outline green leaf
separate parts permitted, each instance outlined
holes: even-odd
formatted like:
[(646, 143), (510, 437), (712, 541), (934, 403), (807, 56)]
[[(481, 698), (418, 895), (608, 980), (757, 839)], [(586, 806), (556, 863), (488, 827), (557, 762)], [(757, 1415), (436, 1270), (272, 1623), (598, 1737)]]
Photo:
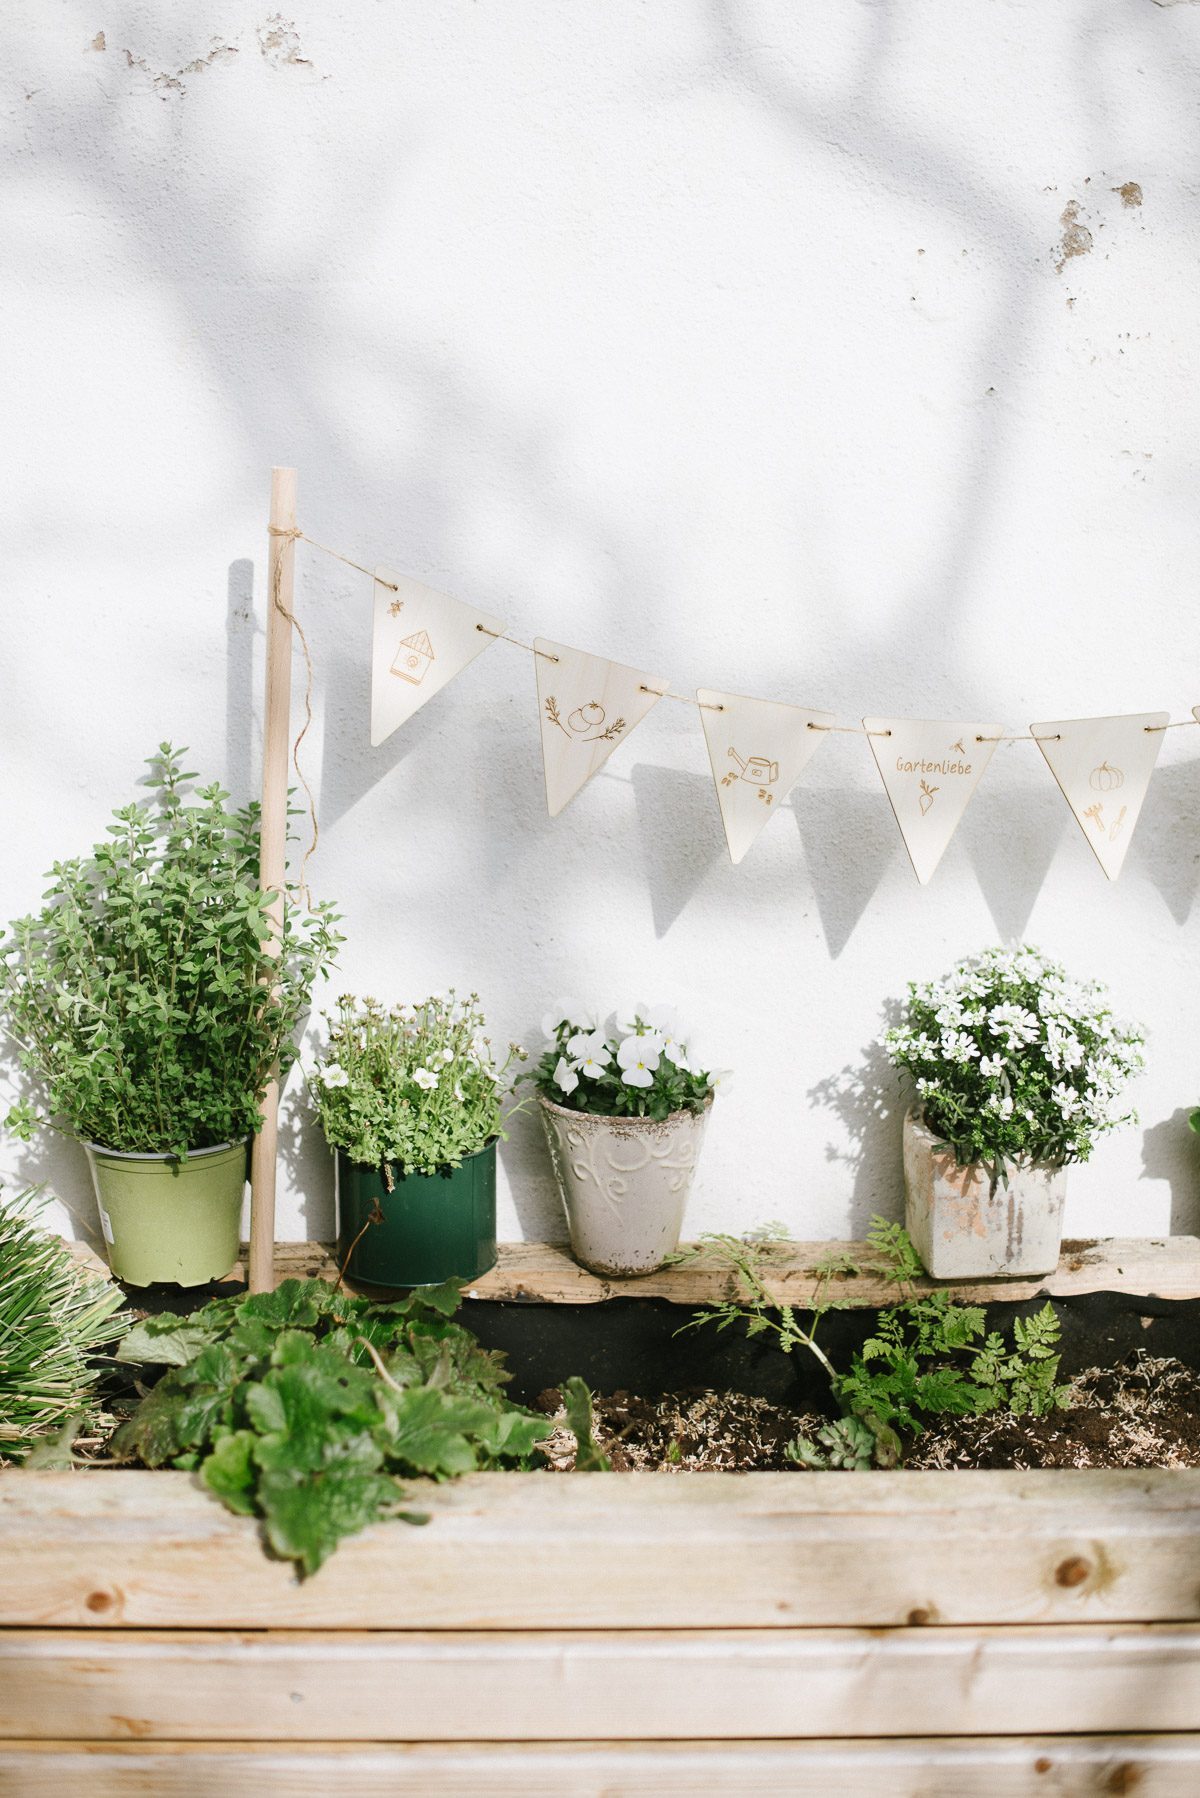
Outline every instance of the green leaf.
[[(340, 1542), (381, 1518), (401, 1512), (403, 1493), (398, 1482), (387, 1475), (359, 1467), (337, 1466), (302, 1478), (278, 1472), (264, 1474), (258, 1485), (267, 1538), (276, 1555), (297, 1561), (306, 1576), (315, 1573)], [(424, 1521), (412, 1514), (406, 1521)]]
[(253, 1295), (241, 1301), (239, 1308), (239, 1321), (257, 1321), (277, 1330), (292, 1327), (313, 1327), (329, 1308), (329, 1289), (323, 1282), (288, 1279), (270, 1292)]
[(135, 1364), (154, 1364), (175, 1367), (185, 1366), (199, 1355), (201, 1351), (218, 1339), (218, 1333), (213, 1327), (166, 1315), (145, 1319), (134, 1325), (122, 1342), (117, 1354), (118, 1361)]
[(200, 1467), (200, 1478), (234, 1512), (248, 1515), (255, 1513), (257, 1475), (253, 1460), (253, 1452), (258, 1439), (251, 1430), (239, 1430), (222, 1437)]
[(478, 1453), (468, 1437), (486, 1428), (493, 1414), (484, 1403), (449, 1396), (427, 1387), (412, 1387), (398, 1394), (388, 1394), (381, 1402), (387, 1419), (386, 1438), (389, 1451), (404, 1467), (416, 1473), (458, 1475), (475, 1470)]
[(567, 1415), (567, 1426), (576, 1437), (577, 1447), (575, 1466), (577, 1471), (600, 1472), (611, 1471), (611, 1462), (595, 1439), (592, 1397), (587, 1384), (578, 1376), (571, 1376), (561, 1388)]

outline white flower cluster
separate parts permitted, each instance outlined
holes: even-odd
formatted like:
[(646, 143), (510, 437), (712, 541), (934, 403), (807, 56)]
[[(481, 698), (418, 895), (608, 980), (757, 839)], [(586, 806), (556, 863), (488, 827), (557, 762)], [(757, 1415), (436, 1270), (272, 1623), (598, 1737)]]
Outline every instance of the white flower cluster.
[[(615, 1014), (602, 1027), (597, 1010), (567, 999), (542, 1018), (542, 1028), (550, 1050), (559, 1045), (564, 1024), (574, 1032), (566, 1040), (553, 1072), (553, 1081), (565, 1096), (575, 1092), (582, 1079), (594, 1081), (612, 1075), (629, 1087), (649, 1088), (664, 1057), (681, 1072), (699, 1074), (703, 1071), (673, 1010), (637, 1005), (631, 1014)], [(727, 1088), (730, 1077), (728, 1069), (707, 1073), (707, 1084), (710, 1089)]]
[(1127, 1080), (1144, 1068), (1142, 1030), (1115, 1017), (1101, 984), (1072, 980), (1061, 966), (1027, 945), (1014, 950), (994, 949), (963, 961), (941, 980), (911, 985), (904, 1024), (886, 1032), (881, 1040), (892, 1062), (912, 1073), (923, 1114), (960, 1153), (1027, 1154), (1038, 1160), (1085, 1159), (1095, 1135), (1134, 1120), (1134, 1113), (1120, 1111), (1120, 1094)]

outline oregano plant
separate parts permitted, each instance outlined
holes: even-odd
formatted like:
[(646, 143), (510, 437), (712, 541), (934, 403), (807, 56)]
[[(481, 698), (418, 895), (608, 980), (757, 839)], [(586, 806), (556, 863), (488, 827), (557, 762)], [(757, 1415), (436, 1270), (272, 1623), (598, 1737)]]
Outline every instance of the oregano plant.
[(330, 904), (302, 907), (286, 894), (279, 956), (273, 956), (268, 909), (272, 896), (258, 889), (258, 807), (230, 808), (229, 794), (214, 782), (191, 792), (196, 776), (182, 765), (184, 752), (165, 742), (148, 761), (150, 798), (117, 809), (103, 839), (87, 854), (54, 864), (41, 911), (14, 921), (0, 937), (0, 1017), (18, 1047), (20, 1067), (44, 1093), (44, 1108), (23, 1100), (8, 1113), (8, 1127), (26, 1140), (42, 1121), (112, 1150), (177, 1155), (250, 1136), (260, 1128), (260, 1103), (274, 1063), (287, 1073), (313, 982), (341, 940)]

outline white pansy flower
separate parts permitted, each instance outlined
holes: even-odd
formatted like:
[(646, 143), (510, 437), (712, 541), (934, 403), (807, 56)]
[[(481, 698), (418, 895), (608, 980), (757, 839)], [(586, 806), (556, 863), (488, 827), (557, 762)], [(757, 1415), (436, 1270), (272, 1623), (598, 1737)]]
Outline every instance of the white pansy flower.
[(616, 1060), (625, 1084), (644, 1088), (652, 1085), (652, 1077), (659, 1064), (661, 1052), (657, 1040), (650, 1034), (627, 1036), (617, 1047)]
[(438, 1075), (430, 1069), (422, 1067), (415, 1070), (413, 1077), (415, 1084), (423, 1090), (433, 1090), (438, 1084)]
[(707, 1087), (714, 1092), (728, 1092), (732, 1083), (733, 1073), (732, 1069), (716, 1069), (707, 1074)]
[(576, 1031), (590, 1031), (596, 1028), (599, 1020), (596, 1009), (577, 1000), (568, 998), (558, 1000), (553, 1009), (544, 1014), (541, 1021), (543, 1034), (551, 1043), (555, 1040), (560, 1029), (566, 1024)]
[(579, 1074), (576, 1065), (564, 1058), (560, 1057), (554, 1071), (553, 1077), (556, 1084), (563, 1093), (569, 1095), (579, 1086)]

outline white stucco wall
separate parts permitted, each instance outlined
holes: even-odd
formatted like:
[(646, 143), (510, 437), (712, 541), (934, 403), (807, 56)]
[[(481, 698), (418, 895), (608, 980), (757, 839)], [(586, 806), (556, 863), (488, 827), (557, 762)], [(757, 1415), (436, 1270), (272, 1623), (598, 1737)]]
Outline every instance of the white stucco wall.
[[(1, 916), (30, 908), (51, 860), (93, 842), (156, 742), (170, 736), (244, 796), (258, 782), (266, 495), (272, 461), (299, 467), (301, 523), (316, 537), (503, 613), (519, 636), (542, 632), (668, 675), (838, 711), (1030, 719), (1166, 707), (1178, 718), (1200, 697), (1194, 618), (1200, 543), (1200, 413), (1196, 407), (1200, 6), (1140, 0), (862, 0), (827, 6), (747, 0), (443, 0), (298, 6), (281, 17), (241, 0), (163, 6), (71, 1), (0, 17), (0, 302), (4, 608)], [(319, 671), (308, 759), (323, 818), (314, 885), (343, 902), (349, 938), (336, 988), (412, 998), (438, 986), (478, 987), (499, 1033), (526, 1036), (557, 993), (675, 1001), (738, 1075), (712, 1124), (690, 1226), (739, 1227), (778, 1216), (799, 1236), (847, 1235), (900, 1201), (897, 1117), (851, 1087), (887, 996), (989, 941), (1023, 935), (1104, 980), (1153, 1033), (1141, 1128), (1109, 1141), (1071, 1183), (1068, 1232), (1156, 1233), (1200, 1228), (1198, 1148), (1183, 1119), (1200, 1092), (1195, 1042), (1200, 731), (1171, 731), (1121, 883), (1107, 886), (1032, 746), (1001, 748), (931, 888), (916, 886), (864, 741), (836, 737), (739, 869), (727, 863), (698, 719), (664, 702), (559, 821), (544, 816), (532, 666), (502, 643), (377, 753), (367, 747), (370, 583), (304, 549), (297, 598)], [(521, 1118), (504, 1153), (503, 1233), (560, 1234), (535, 1124)], [(280, 1234), (321, 1235), (331, 1222), (326, 1162), (292, 1106)], [(6, 1175), (49, 1178), (69, 1208), (90, 1209), (80, 1155), (7, 1144)]]

